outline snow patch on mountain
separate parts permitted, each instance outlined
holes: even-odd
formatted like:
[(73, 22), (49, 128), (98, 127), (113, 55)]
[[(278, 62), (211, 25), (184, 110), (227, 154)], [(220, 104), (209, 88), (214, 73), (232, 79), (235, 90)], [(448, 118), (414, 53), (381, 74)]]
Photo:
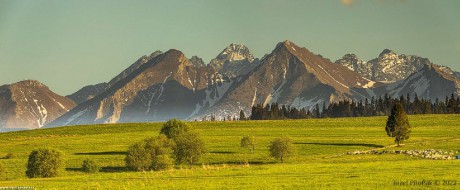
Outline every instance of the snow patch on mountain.
[(283, 82), (277, 89), (272, 91), (267, 97), (265, 100), (263, 105), (265, 106), (265, 105), (273, 103), (277, 103), (278, 100), (282, 92), (282, 89), (284, 85), (285, 85), (287, 81), (283, 81)]
[(255, 90), (251, 105), (251, 107), (254, 106), (257, 98), (257, 88), (255, 88)]
[(205, 95), (206, 93), (205, 99), (198, 103), (196, 105), (194, 110), (189, 117), (190, 118), (194, 117), (195, 116), (200, 112), (205, 105), (208, 105), (208, 107), (212, 107), (213, 106), (221, 100), (224, 95), (230, 88), (233, 85), (234, 81), (230, 80), (219, 84), (210, 86), (205, 90)]
[(365, 85), (363, 85), (363, 88), (372, 88), (376, 82), (368, 80), (370, 81)]
[(312, 110), (314, 107), (315, 106), (320, 104), (324, 102), (324, 100), (320, 98), (316, 97), (309, 99), (308, 99), (301, 97), (297, 97), (292, 101), (291, 106), (298, 108), (306, 108), (308, 110)]

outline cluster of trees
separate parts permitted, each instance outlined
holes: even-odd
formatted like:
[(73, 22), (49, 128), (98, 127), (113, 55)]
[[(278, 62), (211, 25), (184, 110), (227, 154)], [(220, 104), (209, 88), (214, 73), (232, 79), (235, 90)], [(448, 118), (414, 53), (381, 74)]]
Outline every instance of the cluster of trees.
[(402, 96), (399, 98), (392, 98), (387, 95), (376, 98), (366, 99), (358, 102), (347, 100), (331, 103), (327, 106), (324, 102), (321, 107), (317, 104), (311, 111), (304, 108), (297, 108), (284, 105), (280, 106), (276, 103), (269, 105), (258, 104), (252, 107), (250, 119), (253, 120), (266, 120), (289, 119), (299, 119), (337, 117), (356, 117), (389, 115), (393, 106), (398, 102), (407, 114), (460, 114), (460, 97), (454, 98), (456, 97), (452, 94), (450, 98), (446, 97), (444, 101), (437, 99), (433, 102), (429, 100), (421, 99), (416, 94), (412, 99), (408, 93), (407, 96)]
[(189, 164), (190, 167), (199, 160), (202, 155), (206, 152), (206, 148), (204, 142), (196, 131), (195, 131), (188, 125), (184, 122), (179, 120), (173, 119), (165, 123), (160, 131), (160, 135), (154, 138), (148, 138), (129, 147), (125, 160), (126, 166), (135, 171), (160, 170), (170, 169), (176, 164), (182, 164), (184, 163)]
[[(206, 151), (204, 141), (200, 138), (199, 134), (195, 131), (183, 121), (173, 119), (164, 124), (159, 136), (152, 138), (148, 138), (129, 147), (125, 160), (126, 166), (131, 169), (136, 171), (157, 170), (162, 170), (171, 168), (174, 164), (180, 164), (185, 163), (191, 166), (200, 159), (200, 158)], [(60, 150), (49, 148), (40, 148), (31, 152), (28, 159), (26, 174), (29, 178), (34, 178), (41, 177), (45, 178), (58, 176), (64, 170), (64, 155)], [(90, 159), (84, 159), (81, 166), (81, 171), (89, 173), (94, 173), (99, 172), (101, 168), (98, 163)], [(4, 173), (2, 165), (0, 165), (0, 175)], [(13, 157), (13, 154), (7, 154), (8, 158)]]

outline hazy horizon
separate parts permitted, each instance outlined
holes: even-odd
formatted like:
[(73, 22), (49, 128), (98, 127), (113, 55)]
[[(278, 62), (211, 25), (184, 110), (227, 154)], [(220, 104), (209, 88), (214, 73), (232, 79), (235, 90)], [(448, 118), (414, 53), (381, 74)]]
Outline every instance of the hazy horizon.
[(400, 0), (348, 0), (314, 1), (291, 0), (287, 1), (209, 1), (205, 0), (187, 1), (172, 0), (164, 1), (134, 1), (108, 0), (90, 1), (26, 0), (15, 1), (5, 0), (0, 2), (0, 85), (12, 83), (27, 79), (34, 79), (43, 83), (59, 94), (68, 95), (87, 85), (108, 81), (142, 56), (158, 50), (179, 49), (189, 58), (196, 54), (207, 63), (231, 43), (243, 44), (249, 47), (254, 56), (260, 58), (266, 53), (270, 53), (278, 42), (288, 40), (334, 61), (347, 53), (354, 53), (365, 61), (375, 58), (384, 49), (390, 49), (399, 54), (416, 55), (428, 58), (434, 63), (451, 67), (460, 72), (460, 66), (456, 57), (460, 50), (460, 25), (458, 21), (460, 17), (460, 1)]

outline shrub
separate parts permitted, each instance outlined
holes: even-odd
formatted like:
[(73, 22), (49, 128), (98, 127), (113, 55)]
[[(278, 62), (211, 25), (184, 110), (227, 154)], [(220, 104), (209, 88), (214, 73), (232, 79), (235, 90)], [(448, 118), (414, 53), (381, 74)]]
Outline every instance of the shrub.
[(241, 147), (246, 148), (253, 154), (254, 154), (255, 144), (254, 136), (250, 135), (246, 136), (244, 136), (241, 140), (240, 145)]
[(184, 122), (180, 120), (174, 119), (167, 121), (163, 126), (160, 132), (160, 134), (162, 134), (166, 135), (167, 138), (172, 139), (176, 138), (176, 137), (182, 133), (188, 132), (190, 131), (190, 127)]
[(128, 151), (125, 161), (127, 167), (133, 170), (138, 171), (145, 171), (151, 169), (157, 170), (166, 169), (172, 167), (172, 162), (169, 156), (172, 152), (172, 148), (174, 145), (174, 143), (164, 135), (161, 135), (155, 138), (149, 138), (142, 141), (131, 146)]
[(174, 146), (174, 142), (166, 137), (165, 135), (161, 134), (155, 138), (149, 138), (144, 140), (145, 144), (145, 149), (149, 151), (152, 157), (153, 158), (159, 155), (165, 155), (170, 154), (172, 153), (172, 149)]
[(275, 139), (271, 144), (269, 147), (270, 153), (270, 155), (276, 159), (278, 159), (283, 163), (285, 159), (293, 155), (295, 151), (295, 149), (292, 142), (292, 139), (288, 137), (280, 137), (282, 138)]
[(173, 159), (168, 155), (157, 155), (152, 161), (152, 169), (157, 171), (160, 170), (167, 170), (172, 168), (173, 166)]
[(90, 159), (85, 159), (82, 163), (82, 171), (86, 172), (87, 173), (96, 173), (100, 171), (100, 166), (94, 161)]
[(40, 148), (42, 149), (35, 150), (30, 153), (27, 165), (26, 175), (30, 178), (43, 177), (53, 177), (58, 176), (60, 172), (63, 168), (63, 154), (58, 150), (47, 148)]
[(198, 134), (194, 132), (189, 132), (187, 133), (183, 133), (176, 137), (175, 142), (176, 145), (174, 149), (174, 155), (177, 163), (179, 164), (183, 163), (187, 163), (191, 166), (200, 159), (200, 158), (206, 151), (205, 145), (204, 143)]
[(143, 142), (136, 143), (129, 147), (125, 160), (126, 166), (131, 169), (135, 171), (145, 171), (150, 168), (152, 160), (150, 152), (145, 149), (145, 141), (141, 141)]

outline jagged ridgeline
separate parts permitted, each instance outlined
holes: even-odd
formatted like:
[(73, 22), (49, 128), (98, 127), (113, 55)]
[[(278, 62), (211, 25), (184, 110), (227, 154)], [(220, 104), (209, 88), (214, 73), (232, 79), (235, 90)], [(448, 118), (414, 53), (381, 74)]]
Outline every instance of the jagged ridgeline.
[[(218, 120), (225, 118), (238, 118), (241, 110), (249, 117), (253, 107), (259, 104), (263, 107), (276, 103), (287, 107), (313, 112), (317, 105), (328, 107), (341, 101), (358, 102), (386, 95), (391, 98), (417, 94), (420, 99), (429, 100), (432, 104), (437, 99), (443, 100), (447, 96), (458, 96), (460, 87), (459, 73), (449, 68), (431, 63), (427, 58), (409, 55), (399, 55), (390, 50), (385, 50), (376, 58), (366, 62), (360, 59), (355, 54), (348, 54), (334, 63), (327, 59), (289, 41), (277, 43), (272, 52), (259, 59), (255, 57), (245, 45), (232, 44), (225, 48), (207, 64), (198, 56), (187, 57), (181, 51), (172, 49), (165, 52), (156, 51), (149, 55), (140, 58), (110, 81), (84, 87), (80, 90), (66, 97), (54, 97), (53, 92), (47, 91), (34, 96), (37, 101), (37, 106), (33, 101), (22, 108), (12, 108), (25, 99), (4, 86), (0, 94), (0, 123), (3, 128), (17, 127), (21, 121), (20, 128), (31, 128), (100, 123), (139, 122), (164, 121), (173, 118), (188, 120), (200, 120), (211, 116)], [(59, 103), (47, 104), (43, 103), (46, 96), (51, 96)], [(34, 115), (30, 117), (18, 116), (21, 114)]]

